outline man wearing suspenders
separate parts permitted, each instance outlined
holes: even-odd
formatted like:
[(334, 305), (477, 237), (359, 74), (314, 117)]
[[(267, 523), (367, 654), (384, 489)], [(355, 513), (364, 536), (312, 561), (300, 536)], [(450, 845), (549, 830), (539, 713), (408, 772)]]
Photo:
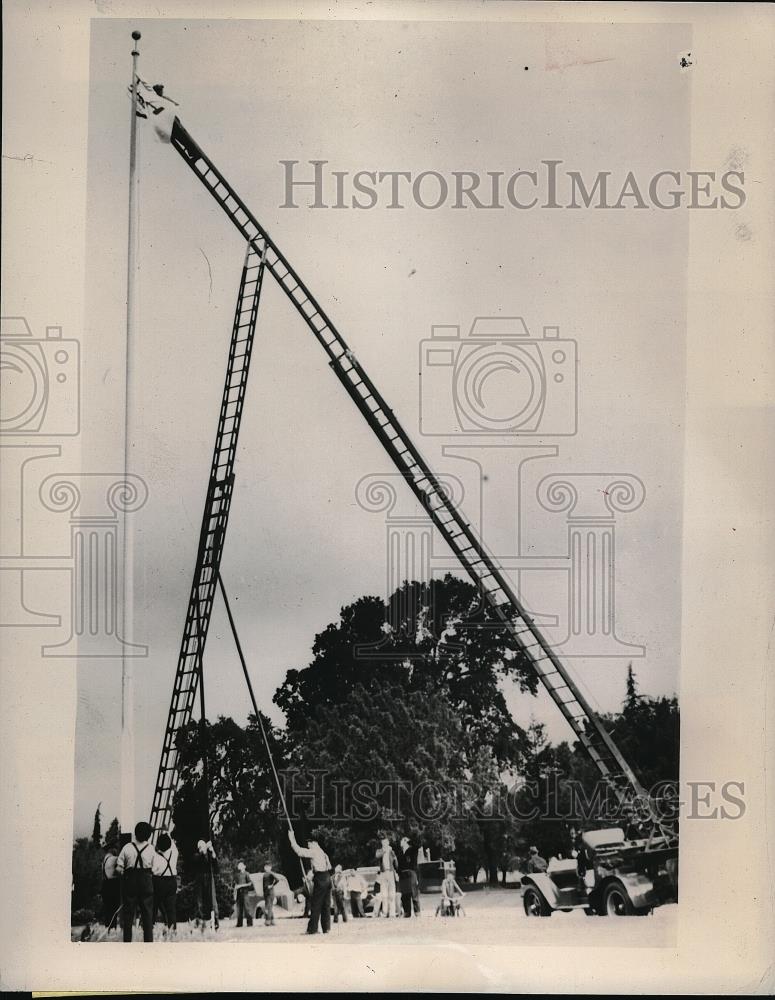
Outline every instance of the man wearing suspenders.
[(161, 833), (157, 839), (156, 852), (152, 867), (155, 911), (160, 912), (168, 930), (176, 930), (177, 863), (178, 859), (178, 850), (167, 833)]
[(135, 913), (139, 909), (143, 930), (143, 941), (148, 943), (153, 941), (153, 928), (154, 906), (152, 868), (156, 852), (150, 842), (153, 828), (146, 822), (141, 821), (135, 827), (133, 839), (122, 848), (117, 860), (116, 869), (121, 879), (123, 942), (131, 942)]

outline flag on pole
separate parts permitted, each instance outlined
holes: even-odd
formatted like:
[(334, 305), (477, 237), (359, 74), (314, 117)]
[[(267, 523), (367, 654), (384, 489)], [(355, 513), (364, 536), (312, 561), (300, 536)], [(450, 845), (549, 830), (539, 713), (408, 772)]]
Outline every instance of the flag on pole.
[[(136, 106), (135, 111), (136, 117), (147, 119), (151, 116), (154, 120), (154, 129), (158, 137), (165, 142), (169, 142), (174, 118), (173, 108), (179, 107), (179, 103), (164, 93), (165, 89), (163, 84), (159, 83), (151, 85), (137, 75), (136, 80)], [(131, 100), (133, 89), (130, 85), (127, 89)]]
[[(151, 86), (138, 76), (136, 78), (137, 96), (136, 101), (137, 105), (136, 116), (147, 119), (149, 114), (158, 115), (168, 109), (170, 104), (179, 107), (178, 103), (164, 93), (164, 85), (159, 83)], [(131, 97), (133, 87), (129, 86), (127, 89)]]

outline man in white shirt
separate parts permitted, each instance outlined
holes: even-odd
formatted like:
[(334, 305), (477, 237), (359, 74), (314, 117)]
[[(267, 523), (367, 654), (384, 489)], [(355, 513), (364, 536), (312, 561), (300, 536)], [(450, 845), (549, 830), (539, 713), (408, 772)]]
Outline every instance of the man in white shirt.
[(289, 828), (288, 834), (291, 847), (299, 857), (311, 859), (313, 878), (312, 894), (309, 919), (306, 934), (317, 934), (319, 923), (324, 934), (330, 932), (331, 914), (331, 864), (328, 856), (316, 840), (308, 840), (308, 848), (303, 848), (298, 845), (293, 830)]
[(122, 890), (122, 921), (124, 942), (132, 942), (132, 929), (136, 911), (139, 909), (143, 930), (143, 939), (145, 943), (153, 942), (153, 930), (154, 904), (152, 870), (155, 852), (150, 840), (153, 830), (147, 822), (139, 822), (135, 827), (133, 839), (122, 848), (116, 863), (116, 870), (121, 878)]
[[(378, 877), (382, 908), (388, 918), (392, 916), (396, 907), (396, 882), (398, 870), (398, 862), (395, 852), (391, 846), (387, 833), (382, 833), (380, 844), (376, 852), (376, 856), (380, 869)], [(379, 914), (376, 907), (375, 915)]]
[(156, 852), (152, 866), (155, 911), (160, 912), (168, 930), (176, 931), (177, 864), (178, 860), (178, 850), (168, 833), (161, 833), (157, 839)]
[(363, 900), (368, 888), (366, 883), (362, 876), (356, 871), (351, 869), (348, 873), (348, 879), (351, 909), (354, 918), (363, 918), (365, 915), (363, 907)]

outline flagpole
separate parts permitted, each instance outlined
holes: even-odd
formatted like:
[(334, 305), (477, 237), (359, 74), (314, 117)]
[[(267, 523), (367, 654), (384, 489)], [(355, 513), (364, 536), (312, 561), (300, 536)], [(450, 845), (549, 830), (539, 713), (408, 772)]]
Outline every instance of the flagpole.
[[(122, 832), (127, 833), (132, 831), (137, 820), (135, 805), (134, 685), (132, 649), (126, 645), (128, 632), (133, 623), (134, 574), (133, 569), (134, 558), (131, 517), (125, 511), (123, 519), (123, 638), (125, 643), (122, 655), (121, 726), (120, 759), (120, 824)], [(133, 31), (132, 70), (131, 88), (128, 213), (127, 288), (124, 441), (124, 477), (128, 477), (130, 463), (130, 422), (132, 410), (132, 346), (135, 322), (135, 283), (137, 263), (137, 213), (136, 198), (137, 176), (137, 77), (138, 45), (141, 35), (139, 31)]]

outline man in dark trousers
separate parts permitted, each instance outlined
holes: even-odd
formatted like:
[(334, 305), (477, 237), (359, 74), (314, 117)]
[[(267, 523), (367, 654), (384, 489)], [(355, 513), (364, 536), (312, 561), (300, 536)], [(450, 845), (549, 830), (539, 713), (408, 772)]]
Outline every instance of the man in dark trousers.
[(158, 836), (156, 847), (156, 855), (152, 867), (154, 891), (155, 910), (160, 913), (168, 931), (176, 931), (177, 870), (178, 850), (168, 833), (163, 833)]
[(249, 895), (254, 892), (254, 886), (251, 878), (243, 861), (238, 861), (235, 877), (234, 894), (237, 916), (236, 927), (241, 929), (246, 918), (248, 927), (253, 927), (253, 911), (255, 907), (250, 905)]
[(330, 931), (331, 917), (331, 864), (327, 855), (316, 840), (308, 840), (308, 848), (303, 848), (298, 845), (293, 830), (289, 829), (288, 836), (292, 848), (299, 857), (310, 859), (313, 873), (313, 883), (310, 916), (306, 932), (308, 934), (316, 934), (320, 923), (324, 935)]
[(149, 840), (153, 832), (149, 823), (140, 821), (135, 827), (133, 839), (122, 848), (117, 860), (116, 869), (121, 879), (123, 942), (132, 942), (132, 929), (136, 911), (139, 909), (143, 930), (143, 939), (147, 944), (153, 941), (154, 900), (152, 870), (155, 851)]
[(279, 880), (272, 870), (272, 864), (270, 860), (264, 863), (264, 871), (262, 881), (262, 890), (264, 905), (264, 912), (265, 926), (275, 926), (274, 913), (275, 886), (279, 883)]
[(417, 848), (405, 835), (401, 840), (398, 854), (399, 866), (399, 889), (404, 917), (409, 919), (413, 913), (418, 916), (420, 912), (419, 887), (417, 873)]
[(217, 897), (215, 891), (215, 878), (218, 868), (218, 863), (213, 846), (211, 841), (199, 840), (197, 844), (197, 854), (194, 860), (194, 864), (196, 891), (196, 905), (197, 923), (203, 932), (212, 916), (215, 931), (219, 929), (219, 917)]

